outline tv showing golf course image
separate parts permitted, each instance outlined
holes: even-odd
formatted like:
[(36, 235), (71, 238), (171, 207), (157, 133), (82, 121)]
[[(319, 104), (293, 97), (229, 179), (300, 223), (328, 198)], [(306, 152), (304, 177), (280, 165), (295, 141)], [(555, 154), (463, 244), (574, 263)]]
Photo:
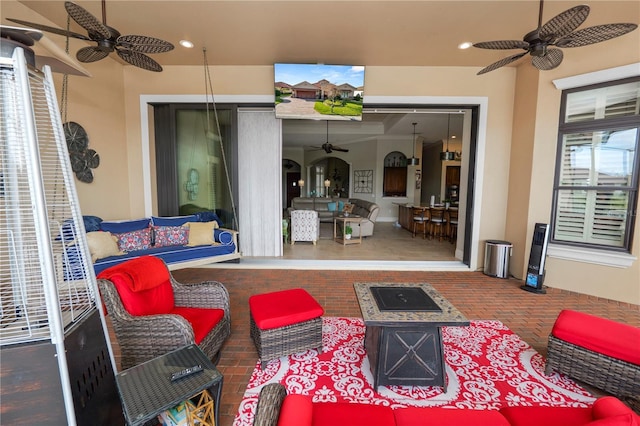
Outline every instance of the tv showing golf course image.
[(275, 104), (276, 118), (326, 120), (347, 120), (358, 121), (362, 120), (362, 103), (364, 92), (364, 79), (365, 67), (352, 65), (299, 64), (285, 63), (276, 63), (274, 67), (275, 95)]

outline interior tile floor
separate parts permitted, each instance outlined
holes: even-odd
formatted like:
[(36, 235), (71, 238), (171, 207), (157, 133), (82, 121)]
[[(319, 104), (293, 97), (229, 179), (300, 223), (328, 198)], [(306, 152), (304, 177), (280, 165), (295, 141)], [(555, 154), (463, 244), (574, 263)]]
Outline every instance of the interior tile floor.
[[(249, 321), (248, 298), (254, 294), (299, 287), (305, 288), (324, 307), (326, 316), (361, 317), (353, 286), (355, 282), (428, 282), (470, 319), (496, 319), (501, 321), (542, 354), (546, 355), (547, 337), (558, 314), (563, 309), (572, 309), (590, 313), (640, 327), (640, 306), (549, 288), (546, 294), (538, 294), (522, 291), (520, 280), (492, 278), (479, 272), (399, 271), (373, 270), (328, 270), (299, 270), (286, 268), (274, 269), (247, 269), (241, 265), (220, 265), (216, 268), (197, 268), (174, 271), (173, 276), (180, 282), (197, 282), (207, 280), (216, 280), (224, 283), (230, 294), (232, 334), (223, 347), (218, 367), (224, 376), (224, 382), (220, 410), (220, 426), (231, 426), (251, 374), (258, 359), (255, 348), (249, 336)], [(113, 334), (111, 338), (117, 359), (119, 351)], [(353, 250), (353, 246), (343, 249)]]
[(396, 226), (390, 222), (379, 222), (375, 224), (374, 236), (364, 237), (361, 244), (342, 245), (333, 240), (333, 223), (321, 223), (320, 230), (320, 239), (315, 246), (312, 242), (297, 242), (293, 245), (288, 243), (283, 245), (283, 259), (345, 260), (386, 261), (454, 261), (455, 244), (444, 238), (423, 239), (421, 234), (414, 236), (407, 230)]

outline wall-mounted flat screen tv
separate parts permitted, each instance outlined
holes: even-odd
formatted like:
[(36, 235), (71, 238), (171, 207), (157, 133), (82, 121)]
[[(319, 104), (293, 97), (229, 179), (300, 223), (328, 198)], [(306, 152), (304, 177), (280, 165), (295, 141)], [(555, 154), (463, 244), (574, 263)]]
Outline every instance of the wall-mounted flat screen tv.
[(343, 65), (306, 64), (276, 63), (274, 67), (275, 83), (275, 109), (277, 118), (290, 119), (299, 119), (361, 121), (362, 117), (362, 103), (364, 92), (364, 66)]

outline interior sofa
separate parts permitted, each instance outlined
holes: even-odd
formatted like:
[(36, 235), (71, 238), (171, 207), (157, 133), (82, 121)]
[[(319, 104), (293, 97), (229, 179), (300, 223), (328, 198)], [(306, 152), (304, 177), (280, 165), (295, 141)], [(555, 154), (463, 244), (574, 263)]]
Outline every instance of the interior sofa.
[(353, 206), (352, 214), (365, 218), (359, 226), (353, 226), (353, 236), (356, 237), (367, 237), (373, 235), (375, 222), (379, 213), (379, 206), (375, 203), (360, 199), (354, 198), (307, 197), (295, 197), (292, 200), (289, 212), (293, 210), (312, 210), (317, 211), (321, 223), (333, 223), (333, 218), (343, 213), (344, 206), (349, 205)]
[(346, 418), (350, 426), (440, 426), (463, 425), (504, 426), (567, 426), (590, 425), (594, 426), (615, 425), (639, 426), (640, 417), (616, 397), (608, 396), (597, 399), (591, 407), (516, 406), (502, 408), (498, 410), (455, 409), (436, 407), (426, 407), (392, 408), (387, 406), (351, 403), (312, 402), (311, 397), (303, 395), (287, 395), (284, 385), (277, 383), (265, 385), (260, 393), (254, 419), (253, 426), (332, 426), (345, 423)]
[[(209, 263), (228, 261), (239, 261), (238, 239), (236, 231), (219, 227), (220, 221), (213, 212), (183, 216), (142, 218), (134, 220), (106, 221), (94, 216), (84, 216), (85, 235), (96, 275), (106, 269), (131, 259), (146, 255), (152, 255), (162, 259), (170, 270), (196, 266)], [(75, 232), (70, 223), (63, 226), (59, 239), (65, 242), (64, 256), (61, 260), (65, 280), (73, 280), (75, 276), (82, 276), (82, 263), (78, 251)]]

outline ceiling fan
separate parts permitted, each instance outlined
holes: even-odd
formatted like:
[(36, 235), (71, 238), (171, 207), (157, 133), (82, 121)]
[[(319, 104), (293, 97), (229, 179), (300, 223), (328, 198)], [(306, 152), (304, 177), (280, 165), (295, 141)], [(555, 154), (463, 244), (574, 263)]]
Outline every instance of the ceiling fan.
[(171, 51), (174, 47), (171, 43), (157, 38), (140, 35), (122, 35), (115, 29), (106, 24), (106, 7), (105, 0), (102, 0), (102, 24), (96, 17), (80, 6), (68, 1), (65, 2), (65, 8), (70, 17), (88, 32), (88, 36), (74, 32), (35, 23), (9, 18), (7, 20), (36, 29), (56, 34), (88, 41), (94, 41), (96, 45), (81, 48), (76, 54), (78, 60), (85, 63), (98, 61), (107, 57), (110, 53), (115, 51), (120, 58), (130, 64), (143, 69), (157, 72), (162, 71), (162, 66), (144, 53), (161, 53)]
[(478, 48), (503, 50), (516, 49), (521, 49), (525, 51), (502, 59), (484, 68), (477, 73), (479, 75), (489, 72), (506, 65), (519, 59), (528, 53), (532, 56), (532, 65), (541, 70), (550, 70), (556, 68), (563, 61), (563, 52), (558, 48), (566, 48), (579, 47), (597, 43), (621, 36), (636, 29), (638, 25), (631, 23), (614, 23), (594, 26), (575, 31), (588, 17), (590, 10), (589, 6), (585, 5), (576, 6), (561, 13), (542, 25), (543, 0), (540, 0), (538, 27), (524, 36), (523, 40), (503, 40), (474, 43), (473, 46)]
[[(11, 57), (15, 48), (19, 47), (24, 49), (26, 62), (40, 69), (45, 65), (50, 66), (52, 72), (90, 77), (91, 75), (81, 64), (71, 57), (53, 42), (46, 37), (41, 31), (28, 28), (23, 28), (0, 25), (0, 42), (3, 46), (0, 50), (0, 57)], [(32, 49), (36, 44), (36, 41), (39, 46), (39, 54)]]
[(319, 147), (311, 147), (317, 149), (322, 149), (328, 154), (332, 153), (334, 151), (345, 152), (349, 152), (349, 150), (332, 144), (328, 142), (329, 136), (329, 121), (327, 121), (327, 135), (326, 142), (324, 143)]

